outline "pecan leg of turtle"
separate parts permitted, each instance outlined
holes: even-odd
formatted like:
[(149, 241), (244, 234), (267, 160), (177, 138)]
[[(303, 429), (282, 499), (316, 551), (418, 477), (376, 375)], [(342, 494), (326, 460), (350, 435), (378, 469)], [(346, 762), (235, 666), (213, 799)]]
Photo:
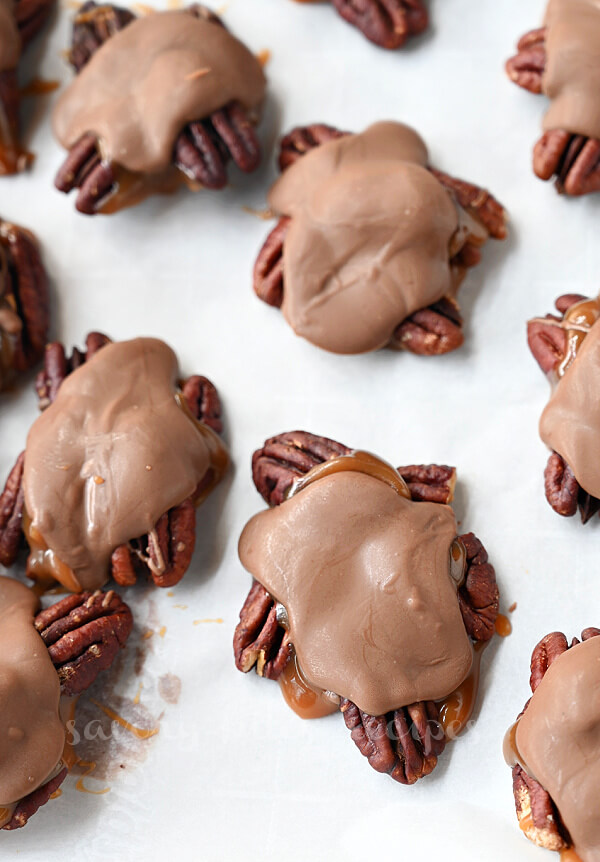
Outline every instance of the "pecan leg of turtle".
[(456, 468), (445, 465), (430, 464), (432, 465), (415, 465), (399, 466), (397, 469), (409, 488), (413, 500), (448, 504), (453, 500), (456, 481)]
[(62, 694), (69, 696), (79, 694), (91, 685), (101, 671), (109, 668), (121, 647), (125, 645), (133, 626), (133, 618), (127, 605), (112, 590), (108, 592), (85, 592), (67, 597), (37, 615), (34, 624), (46, 646), (60, 679)]
[(260, 583), (254, 581), (240, 613), (240, 621), (235, 631), (233, 645), (236, 668), (246, 674), (254, 667), (259, 675), (271, 679), (277, 679), (281, 674), (292, 654), (292, 649), (287, 632), (278, 622), (276, 606), (271, 596)]
[(553, 452), (548, 459), (544, 474), (545, 493), (549, 504), (556, 513), (566, 517), (572, 516), (576, 513), (580, 487), (570, 467), (558, 453)]
[(33, 160), (33, 156), (21, 149), (19, 139), (19, 112), (21, 96), (17, 77), (17, 73), (15, 69), (11, 70), (0, 71), (0, 176), (14, 174), (26, 170)]
[(12, 366), (18, 372), (29, 370), (42, 356), (46, 342), (49, 323), (49, 290), (48, 279), (41, 258), (40, 250), (36, 240), (29, 232), (9, 223), (0, 220), (0, 296), (11, 303), (21, 321), (21, 329), (17, 335), (11, 336)]
[(567, 345), (567, 334), (564, 328), (554, 325), (561, 320), (553, 315), (546, 315), (547, 323), (542, 320), (537, 319), (527, 322), (527, 333), (528, 345), (539, 366), (546, 375), (552, 374), (566, 355)]
[(442, 726), (439, 721), (439, 710), (434, 702), (419, 702), (381, 716), (374, 716), (364, 713), (351, 701), (343, 699), (340, 706), (346, 724), (357, 747), (376, 771), (389, 774), (391, 778), (405, 785), (411, 785), (421, 778), (431, 773), (437, 764), (437, 759), (444, 749), (446, 741)]
[[(121, 586), (132, 585), (141, 576), (151, 577), (157, 587), (171, 587), (180, 581), (189, 567), (195, 546), (196, 530), (196, 515), (195, 502), (201, 495), (208, 473), (191, 497), (171, 509), (161, 517), (150, 534), (135, 539), (115, 549), (111, 558), (111, 570), (114, 580)], [(222, 431), (221, 404), (216, 387), (205, 377), (195, 375), (181, 382), (182, 394), (193, 416), (217, 432)]]
[[(553, 801), (547, 791), (518, 764), (512, 770), (514, 800), (518, 821), (525, 835), (535, 844), (550, 850), (560, 851), (570, 846), (572, 842), (568, 832)], [(532, 692), (536, 690), (549, 667), (571, 646), (579, 644), (580, 640), (576, 638), (569, 644), (564, 634), (560, 632), (554, 632), (545, 636), (535, 647), (532, 655), (530, 685)], [(581, 635), (581, 642), (600, 635), (600, 629), (591, 627), (584, 630)]]
[(462, 319), (456, 299), (444, 296), (441, 300), (428, 307), (418, 310), (405, 319), (395, 330), (389, 346), (395, 349), (404, 349), (416, 354), (432, 356), (445, 354), (458, 348), (464, 343), (464, 337), (462, 329)]
[(1, 828), (5, 830), (13, 830), (24, 827), (30, 818), (36, 813), (39, 808), (46, 804), (62, 783), (68, 774), (68, 768), (64, 767), (56, 776), (47, 782), (41, 787), (22, 799), (15, 808), (11, 820)]
[(466, 574), (464, 582), (458, 592), (459, 605), (467, 633), (475, 642), (486, 642), (493, 636), (499, 609), (499, 593), (493, 566), (489, 563), (487, 552), (478, 538), (472, 532), (459, 537), (466, 549)]
[(313, 124), (308, 126), (295, 127), (281, 139), (278, 163), (282, 172), (294, 163), (309, 151), (325, 143), (345, 136), (349, 133), (325, 124)]
[(547, 59), (545, 46), (546, 28), (542, 27), (528, 32), (517, 43), (517, 54), (508, 60), (505, 67), (509, 78), (519, 86), (535, 94), (542, 94), (542, 78)]
[(90, 332), (86, 338), (86, 350), (80, 351), (77, 347), (73, 348), (71, 356), (67, 357), (64, 346), (59, 342), (50, 343), (46, 347), (44, 357), (44, 367), (37, 376), (35, 385), (38, 398), (39, 409), (43, 410), (53, 402), (56, 397), (59, 388), (65, 378), (89, 359), (106, 344), (111, 343), (111, 339), (99, 332)]
[(24, 494), (22, 486), (22, 479), (25, 453), (21, 452), (9, 475), (4, 488), (0, 496), (0, 563), (7, 568), (14, 564), (19, 550), (23, 543), (22, 524), (22, 519), (24, 504)]
[(418, 35), (428, 27), (428, 13), (421, 0), (332, 0), (334, 6), (342, 18), (361, 31), (365, 37), (378, 46), (390, 50), (398, 49), (412, 36)]
[(258, 297), (269, 305), (279, 308), (283, 301), (284, 278), (283, 271), (283, 244), (291, 219), (285, 216), (280, 218), (274, 229), (270, 232), (261, 249), (256, 260), (253, 273), (253, 288)]
[(29, 43), (42, 28), (48, 19), (53, 9), (55, 0), (17, 0), (15, 7), (15, 16), (21, 39), (23, 48), (25, 48)]
[(82, 5), (74, 18), (73, 25), (71, 47), (67, 58), (77, 74), (84, 67), (101, 45), (136, 18), (134, 14), (127, 9), (110, 5), (98, 4), (91, 0)]
[(571, 196), (579, 196), (600, 191), (600, 140), (572, 134), (566, 130), (556, 129), (545, 132), (534, 147), (533, 166), (534, 172), (540, 179), (549, 180), (555, 175), (557, 190)]
[(503, 206), (486, 190), (478, 186), (453, 177), (430, 166), (430, 171), (447, 190), (453, 195), (460, 206), (485, 228), (490, 236), (496, 239), (504, 239), (507, 234), (506, 226), (507, 222), (507, 214)]

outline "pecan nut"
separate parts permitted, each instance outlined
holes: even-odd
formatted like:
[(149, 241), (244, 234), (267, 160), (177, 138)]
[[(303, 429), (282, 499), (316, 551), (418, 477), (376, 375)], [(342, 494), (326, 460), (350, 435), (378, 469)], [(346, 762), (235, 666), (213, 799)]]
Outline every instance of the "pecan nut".
[(462, 319), (458, 305), (455, 299), (451, 297), (444, 297), (438, 302), (428, 307), (417, 311), (408, 317), (396, 328), (389, 346), (396, 349), (404, 349), (419, 355), (443, 355), (460, 347), (464, 341), (464, 337), (462, 329)]
[[(532, 843), (550, 850), (560, 851), (572, 845), (570, 836), (551, 797), (544, 788), (518, 764), (512, 769), (513, 791), (517, 816), (521, 829)], [(600, 635), (600, 629), (591, 627), (584, 630), (581, 635), (581, 641), (574, 637), (570, 645), (562, 632), (554, 632), (545, 636), (535, 647), (532, 655), (530, 685), (532, 692), (536, 690), (548, 669), (556, 659), (571, 647), (589, 639)], [(526, 703), (523, 712), (528, 708)]]
[(458, 592), (459, 605), (467, 633), (475, 642), (486, 642), (493, 636), (499, 609), (499, 594), (493, 566), (489, 563), (487, 552), (478, 538), (472, 532), (459, 537), (466, 550), (466, 574), (464, 582)]
[(438, 706), (432, 701), (415, 703), (381, 716), (374, 716), (364, 713), (351, 701), (343, 699), (340, 706), (347, 727), (351, 732), (351, 737), (359, 750), (376, 771), (387, 774), (399, 783), (411, 785), (432, 772), (436, 766), (438, 758), (445, 748), (446, 738), (440, 719)]
[(380, 47), (390, 50), (398, 49), (411, 37), (422, 33), (427, 27), (429, 22), (428, 13), (421, 0), (332, 0), (334, 6), (342, 18), (361, 31), (367, 39)]
[[(189, 179), (209, 189), (222, 189), (227, 183), (226, 165), (231, 159), (243, 172), (252, 172), (258, 167), (261, 157), (261, 148), (251, 120), (244, 108), (237, 101), (232, 101), (207, 117), (191, 122), (181, 131), (174, 145), (173, 164)], [(87, 133), (72, 147), (55, 177), (55, 188), (65, 193), (77, 188), (76, 209), (85, 214), (92, 215), (100, 211), (104, 203), (118, 191), (118, 177), (115, 166), (101, 158), (95, 134)], [(70, 62), (78, 74), (101, 45), (136, 18), (129, 10), (109, 5), (99, 5), (92, 0), (83, 6), (74, 21)], [(220, 18), (207, 8), (199, 4), (193, 4), (185, 10), (193, 16), (225, 26)]]
[(509, 78), (519, 86), (535, 94), (542, 94), (542, 78), (546, 63), (546, 51), (545, 47), (546, 27), (541, 27), (528, 32), (520, 39), (517, 45), (517, 54), (508, 60), (505, 67)]
[[(447, 739), (441, 726), (438, 706), (432, 702), (415, 703), (385, 715), (377, 716), (367, 715), (348, 699), (341, 699), (340, 707), (354, 742), (373, 768), (404, 784), (411, 784), (433, 771)], [(236, 667), (245, 674), (254, 668), (259, 675), (272, 679), (278, 679), (294, 652), (288, 633), (278, 619), (278, 607), (266, 589), (254, 579), (240, 614), (240, 620), (235, 630), (233, 648)], [(272, 437), (252, 457), (252, 475), (256, 487), (270, 507), (283, 503), (293, 482), (318, 464), (352, 451), (340, 442), (297, 430)], [(458, 594), (460, 608), (467, 633), (474, 641), (485, 642), (493, 635), (499, 600), (494, 570), (480, 541), (471, 533), (459, 537), (466, 550), (466, 575)], [(408, 486), (414, 500), (447, 503), (452, 500), (456, 479), (456, 469), (443, 465), (411, 465), (397, 468)]]
[(29, 43), (42, 28), (48, 19), (54, 6), (55, 0), (19, 0), (15, 5), (15, 16), (20, 35), (23, 49), (29, 44)]
[(5, 830), (13, 830), (24, 827), (30, 818), (36, 813), (38, 809), (47, 803), (52, 796), (58, 789), (68, 774), (68, 767), (63, 767), (56, 776), (18, 802), (14, 810), (11, 820), (1, 828)]
[(43, 410), (53, 402), (60, 386), (65, 378), (89, 359), (102, 347), (111, 341), (108, 337), (98, 332), (90, 332), (86, 338), (86, 348), (84, 352), (74, 347), (71, 356), (67, 356), (64, 346), (59, 342), (49, 343), (46, 347), (44, 357), (44, 367), (36, 377), (35, 386), (38, 397), (39, 410)]
[(236, 667), (244, 674), (255, 668), (258, 675), (271, 679), (276, 679), (280, 676), (292, 655), (293, 651), (286, 629), (278, 623), (276, 605), (270, 595), (260, 583), (254, 581), (240, 613), (240, 621), (235, 631), (233, 644)]
[(119, 651), (125, 644), (132, 630), (133, 620), (129, 607), (112, 590), (105, 593), (98, 591), (70, 595), (35, 616), (34, 624), (46, 646), (60, 679), (62, 695), (71, 696), (81, 693), (90, 686), (100, 672), (110, 667)]
[(26, 371), (36, 364), (43, 354), (49, 323), (49, 291), (48, 280), (42, 261), (38, 243), (29, 231), (0, 219), (0, 387), (11, 379), (12, 374)]
[(6, 567), (13, 565), (17, 557), (18, 552), (23, 543), (22, 522), (24, 503), (24, 496), (22, 484), (22, 479), (25, 453), (21, 452), (9, 475), (4, 488), (0, 496), (0, 564)]
[(312, 124), (308, 126), (295, 127), (281, 139), (278, 163), (282, 172), (294, 163), (309, 151), (325, 143), (345, 136), (349, 133), (325, 124)]

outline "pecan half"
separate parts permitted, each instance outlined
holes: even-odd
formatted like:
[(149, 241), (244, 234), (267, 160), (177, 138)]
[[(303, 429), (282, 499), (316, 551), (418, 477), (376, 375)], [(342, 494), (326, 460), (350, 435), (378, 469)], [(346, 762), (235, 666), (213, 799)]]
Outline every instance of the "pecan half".
[(333, 4), (340, 16), (361, 31), (367, 39), (380, 47), (390, 50), (398, 49), (411, 37), (420, 34), (427, 28), (429, 21), (427, 11), (421, 0), (332, 0)]
[(309, 151), (325, 143), (345, 136), (349, 133), (325, 124), (312, 124), (308, 126), (295, 127), (281, 139), (278, 163), (282, 172), (294, 163)]
[(44, 367), (36, 377), (35, 387), (37, 392), (39, 409), (43, 410), (53, 402), (60, 386), (65, 378), (89, 359), (102, 347), (112, 341), (100, 332), (90, 332), (86, 338), (86, 351), (80, 351), (77, 347), (73, 348), (71, 356), (67, 356), (64, 346), (59, 342), (49, 343), (46, 347), (44, 357)]
[[(260, 144), (254, 130), (254, 124), (243, 107), (237, 101), (232, 101), (210, 115), (188, 124), (181, 132), (174, 145), (173, 164), (189, 179), (208, 189), (222, 189), (227, 183), (226, 164), (231, 160), (244, 172), (252, 172), (258, 167), (261, 157)], [(71, 149), (55, 177), (55, 188), (65, 193), (78, 189), (75, 205), (77, 210), (85, 214), (92, 215), (100, 211), (104, 203), (118, 191), (118, 174), (115, 166), (101, 158), (96, 136), (88, 132)], [(76, 72), (80, 71), (104, 42), (135, 19), (135, 15), (125, 9), (109, 5), (99, 5), (92, 1), (83, 6), (74, 21), (72, 43), (69, 59)], [(189, 14), (225, 26), (220, 18), (207, 8), (195, 3), (185, 9)]]
[[(545, 132), (534, 146), (533, 165), (534, 172), (541, 180), (549, 180), (555, 175), (557, 191), (572, 196), (579, 196), (600, 191), (600, 140), (573, 133), (563, 129), (555, 129)], [(525, 34), (518, 43), (518, 54), (507, 61), (506, 70), (509, 77), (520, 86), (536, 94), (542, 93), (542, 80), (547, 60), (545, 44), (546, 28), (542, 27)]]
[(24, 495), (22, 485), (22, 479), (25, 453), (21, 452), (9, 475), (4, 488), (0, 496), (0, 563), (7, 568), (14, 564), (19, 550), (23, 543), (22, 524), (22, 519), (24, 504)]
[(5, 830), (13, 830), (24, 827), (30, 818), (36, 813), (39, 808), (46, 804), (62, 783), (68, 774), (68, 770), (65, 766), (57, 775), (39, 788), (20, 800), (14, 810), (11, 820), (1, 828)]
[(419, 355), (443, 355), (460, 347), (464, 341), (464, 337), (462, 329), (462, 319), (458, 305), (455, 299), (451, 297), (444, 297), (438, 302), (426, 308), (418, 310), (403, 321), (394, 332), (390, 347), (397, 349), (404, 349)]
[(544, 483), (546, 499), (552, 508), (557, 514), (567, 517), (573, 516), (579, 508), (582, 524), (588, 521), (600, 510), (600, 500), (587, 492), (580, 486), (570, 467), (558, 453), (553, 452), (548, 459), (544, 474)]
[[(445, 746), (445, 735), (439, 720), (439, 707), (433, 702), (416, 703), (383, 716), (372, 716), (364, 713), (351, 701), (342, 698), (340, 708), (355, 744), (374, 768), (405, 784), (411, 784), (433, 771)], [(277, 506), (284, 501), (292, 483), (318, 464), (352, 451), (340, 442), (297, 430), (272, 437), (252, 457), (252, 473), (256, 488), (270, 506)], [(272, 679), (279, 677), (293, 654), (293, 648), (287, 632), (278, 620), (277, 605), (264, 587), (254, 579), (240, 614), (240, 620), (235, 631), (233, 645), (236, 668), (245, 673), (255, 668), (259, 675)], [(494, 570), (480, 541), (472, 533), (459, 536), (466, 550), (466, 575), (458, 594), (459, 604), (467, 632), (474, 641), (486, 642), (493, 635), (499, 600)], [(456, 469), (443, 465), (411, 465), (397, 468), (409, 487), (414, 500), (447, 503), (452, 500), (456, 479)]]
[(33, 157), (21, 149), (19, 141), (19, 126), (20, 92), (16, 70), (6, 70), (0, 72), (0, 176), (13, 174), (26, 170), (30, 164)]
[(71, 48), (68, 54), (68, 60), (77, 74), (86, 65), (100, 46), (137, 17), (129, 10), (111, 5), (100, 5), (92, 1), (82, 4), (73, 21)]
[(458, 593), (459, 605), (467, 633), (475, 642), (486, 642), (493, 636), (496, 620), (499, 610), (499, 594), (493, 566), (489, 563), (487, 552), (478, 538), (472, 532), (459, 537), (466, 550), (466, 575), (465, 580)]
[(0, 387), (11, 378), (13, 372), (19, 373), (27, 370), (37, 363), (43, 354), (49, 323), (49, 285), (37, 241), (30, 232), (13, 224), (0, 219)]
[(41, 29), (49, 18), (55, 4), (55, 0), (17, 0), (15, 7), (15, 16), (21, 39), (23, 48), (27, 47), (29, 43)]
[(90, 686), (101, 671), (109, 668), (120, 649), (124, 646), (132, 630), (133, 620), (130, 608), (111, 590), (107, 592), (86, 592), (68, 596), (35, 616), (34, 624), (46, 646), (61, 681), (61, 693), (67, 696), (79, 694)]
[(542, 77), (546, 63), (546, 51), (545, 47), (546, 27), (541, 27), (528, 32), (519, 41), (517, 45), (517, 54), (508, 60), (505, 67), (509, 78), (519, 86), (535, 94), (542, 94)]
[[(513, 789), (517, 817), (521, 828), (527, 838), (535, 844), (550, 850), (560, 851), (570, 846), (572, 841), (556, 806), (547, 791), (518, 764), (512, 769)], [(562, 632), (554, 632), (545, 636), (535, 647), (532, 655), (530, 684), (532, 692), (536, 690), (551, 664), (569, 648), (589, 639), (600, 635), (600, 629), (591, 627), (584, 630), (581, 635), (581, 641), (574, 637), (570, 645)], [(528, 708), (528, 702), (524, 708), (523, 712)]]
[[(456, 298), (448, 296), (426, 308), (418, 310), (400, 323), (394, 332), (389, 344), (392, 349), (405, 349), (420, 355), (441, 355), (456, 349), (463, 344), (462, 319)], [(285, 237), (291, 221), (290, 217), (282, 216), (267, 237), (257, 257), (253, 272), (253, 288), (258, 297), (268, 304), (278, 308), (282, 306), (284, 291), (283, 255)], [(499, 202), (484, 189), (453, 177), (430, 167), (430, 171), (446, 189), (460, 207), (471, 215), (493, 238), (502, 239), (506, 236), (507, 213)], [(282, 172), (311, 150), (327, 142), (344, 137), (349, 133), (324, 124), (315, 124), (295, 128), (280, 141), (279, 167)], [(449, 260), (457, 285), (462, 278), (465, 270), (478, 264), (481, 258), (479, 247), (482, 243), (481, 237), (465, 236), (463, 246)]]
[(247, 674), (254, 667), (258, 675), (271, 679), (278, 679), (292, 655), (293, 651), (287, 631), (278, 623), (276, 606), (271, 596), (260, 583), (254, 580), (250, 591), (240, 612), (240, 622), (236, 628), (233, 642), (235, 662), (237, 669)]
[(376, 771), (387, 774), (399, 783), (411, 785), (432, 772), (436, 766), (438, 758), (445, 748), (446, 738), (439, 719), (439, 708), (433, 701), (418, 702), (381, 716), (374, 716), (364, 713), (351, 701), (343, 699), (340, 706), (347, 727), (351, 732), (352, 739), (360, 751)]

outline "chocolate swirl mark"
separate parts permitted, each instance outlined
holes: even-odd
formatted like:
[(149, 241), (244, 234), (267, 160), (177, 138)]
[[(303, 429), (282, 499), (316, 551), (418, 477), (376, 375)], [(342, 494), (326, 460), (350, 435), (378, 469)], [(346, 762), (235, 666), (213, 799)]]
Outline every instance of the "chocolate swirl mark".
[[(400, 476), (394, 468), (369, 453), (355, 452), (332, 460), (317, 466), (306, 476), (296, 482), (290, 490), (287, 501), (280, 507), (258, 516), (250, 522), (240, 541), (240, 555), (244, 564), (278, 601), (277, 614), (279, 622), (291, 631), (291, 639), (295, 646), (294, 658), (289, 661), (280, 679), (280, 684), (287, 702), (303, 717), (317, 717), (334, 711), (338, 708), (340, 696), (350, 697), (354, 702), (363, 700), (367, 708), (361, 707), (371, 714), (380, 714), (420, 699), (438, 699), (447, 695), (448, 689), (438, 693), (438, 698), (431, 698), (429, 690), (420, 697), (421, 692), (411, 690), (398, 700), (398, 687), (402, 687), (403, 680), (395, 679), (396, 686), (389, 681), (398, 675), (396, 655), (406, 655), (406, 650), (387, 640), (390, 631), (400, 629), (398, 612), (405, 614), (409, 627), (415, 619), (427, 614), (428, 593), (427, 574), (421, 579), (403, 576), (400, 582), (393, 573), (396, 567), (406, 569), (397, 558), (405, 549), (393, 549), (392, 568), (384, 578), (385, 584), (377, 574), (376, 583), (365, 588), (375, 590), (368, 615), (372, 623), (376, 617), (379, 623), (370, 629), (368, 620), (354, 621), (352, 639), (356, 641), (356, 631), (365, 641), (367, 652), (373, 651), (370, 661), (375, 663), (375, 673), (380, 681), (385, 680), (382, 689), (392, 688), (396, 693), (378, 691), (370, 678), (373, 668), (363, 667), (365, 655), (357, 657), (358, 669), (353, 665), (357, 675), (362, 677), (363, 681), (359, 691), (349, 695), (347, 685), (353, 686), (342, 670), (338, 683), (325, 686), (318, 683), (332, 671), (321, 667), (315, 676), (312, 671), (322, 658), (316, 657), (310, 649), (309, 670), (305, 669), (305, 662), (302, 656), (302, 648), (306, 649), (305, 637), (307, 625), (301, 595), (321, 590), (322, 584), (317, 580), (306, 585), (304, 590), (291, 590), (293, 600), (291, 604), (268, 582), (273, 571), (269, 571), (264, 579), (265, 569), (256, 558), (263, 538), (270, 547), (276, 542), (267, 524), (266, 534), (261, 537), (256, 520), (283, 512), (298, 499), (312, 495), (312, 501), (306, 500), (307, 506), (319, 505), (319, 498), (324, 497), (330, 500), (331, 507), (338, 511), (338, 504), (348, 509), (348, 501), (354, 496), (361, 499), (366, 492), (372, 506), (364, 507), (370, 512), (382, 512), (382, 519), (386, 519), (385, 505), (390, 505), (389, 491), (384, 491), (385, 487), (394, 491), (393, 497), (404, 501), (401, 516), (410, 520), (418, 515), (424, 516), (424, 521), (417, 526), (416, 534), (422, 538), (424, 525), (426, 530), (434, 524), (433, 532), (427, 536), (432, 545), (440, 544), (435, 553), (435, 578), (440, 580), (443, 587), (445, 576), (448, 591), (446, 613), (441, 612), (442, 627), (449, 636), (449, 645), (441, 647), (443, 656), (440, 660), (445, 663), (451, 678), (454, 674), (455, 683), (450, 682), (450, 691), (456, 689), (466, 680), (473, 665), (473, 651), (464, 629), (456, 600), (456, 589), (463, 581), (465, 569), (465, 549), (457, 538), (454, 519), (449, 508), (438, 504), (412, 503), (408, 489)], [(386, 555), (389, 548), (381, 535), (372, 541), (369, 528), (368, 537), (363, 544), (353, 536), (348, 537), (349, 554), (345, 554), (345, 538), (338, 541), (332, 540), (337, 549), (331, 547), (331, 553), (343, 557), (342, 566), (348, 570), (344, 572), (345, 585), (338, 581), (335, 560), (332, 567), (331, 558), (314, 561), (314, 568), (327, 564), (329, 576), (325, 580), (336, 581), (329, 594), (320, 598), (331, 608), (336, 606), (335, 616), (346, 619), (345, 609), (339, 607), (338, 602), (344, 602), (343, 595), (338, 594), (340, 589), (344, 592), (352, 591), (356, 580), (363, 576), (360, 564), (356, 570), (352, 561), (354, 556), (374, 552), (373, 564), (381, 554), (382, 571), (387, 572)], [(289, 519), (285, 518), (281, 528), (282, 535), (295, 534), (306, 544), (310, 544), (310, 525), (303, 524), (303, 505), (296, 520), (291, 513)], [(339, 519), (356, 525), (363, 516), (361, 512), (363, 499), (356, 511), (344, 511)], [(334, 626), (336, 630), (332, 635), (331, 640), (345, 640), (344, 630), (338, 632), (340, 621), (329, 619), (325, 628)], [(335, 665), (343, 664), (346, 647), (341, 648), (338, 655), (339, 643), (335, 650), (336, 656), (331, 662)], [(442, 517), (444, 522), (443, 539), (436, 532), (436, 517)], [(391, 519), (395, 522), (394, 533), (401, 533), (397, 511)], [(323, 520), (330, 517), (324, 509), (316, 519), (322, 527)], [(339, 523), (329, 523), (330, 531), (338, 537)], [(354, 490), (346, 489), (347, 481), (343, 481), (344, 489), (340, 488), (345, 473), (352, 485)], [(283, 556), (289, 567), (291, 551), (283, 549)], [(381, 510), (382, 501), (370, 499), (373, 492), (375, 497), (385, 496), (386, 502)], [(463, 714), (463, 704), (467, 698), (460, 695), (460, 705), (455, 708)], [(286, 571), (286, 581), (294, 580), (294, 572)], [(427, 665), (427, 659), (419, 654), (419, 664)], [(353, 594), (353, 602), (360, 604), (359, 596)], [(308, 624), (309, 631), (314, 632), (317, 622), (312, 626)], [(269, 560), (263, 560), (264, 566), (269, 570)], [(369, 632), (362, 630), (360, 625), (369, 627)], [(357, 540), (360, 544), (358, 549), (352, 545)], [(401, 647), (414, 646), (414, 641), (408, 645), (403, 643)], [(394, 667), (388, 667), (386, 663), (388, 659)], [(318, 614), (319, 610), (313, 606), (312, 611)], [(358, 530), (362, 534), (363, 528), (359, 525)], [(379, 596), (380, 590), (387, 595)], [(329, 660), (324, 660), (322, 664), (327, 665)], [(447, 686), (447, 677), (442, 684)], [(361, 474), (365, 481), (358, 479)], [(388, 619), (388, 614), (392, 615), (393, 619)], [(277, 569), (277, 560), (273, 564)], [(294, 613), (297, 618), (294, 625)], [(434, 614), (440, 610), (436, 607)], [(378, 602), (379, 597), (384, 604)], [(455, 661), (457, 653), (460, 657)], [(350, 502), (350, 508), (355, 508)]]

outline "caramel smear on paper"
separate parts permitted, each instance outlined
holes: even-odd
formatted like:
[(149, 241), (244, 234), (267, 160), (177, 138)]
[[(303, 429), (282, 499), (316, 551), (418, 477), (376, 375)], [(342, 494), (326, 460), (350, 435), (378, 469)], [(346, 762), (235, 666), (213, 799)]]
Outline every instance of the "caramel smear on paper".
[(95, 795), (102, 795), (110, 791), (109, 787), (99, 790), (93, 790), (84, 786), (84, 778), (91, 775), (96, 768), (96, 763), (92, 761), (85, 761), (79, 760), (77, 766), (88, 767), (76, 784), (76, 789), (81, 792), (89, 793)]
[(194, 626), (207, 623), (212, 623), (221, 624), (224, 622), (223, 618), (205, 618), (203, 619), (198, 619), (193, 621)]
[(512, 632), (512, 625), (509, 619), (503, 614), (498, 614), (495, 623), (495, 632), (501, 637), (505, 637), (509, 636)]
[(266, 209), (262, 210), (253, 208), (248, 206), (243, 206), (242, 210), (248, 214), (265, 221), (271, 220), (274, 218), (274, 214), (271, 209)]
[(271, 58), (271, 51), (267, 49), (264, 49), (257, 54), (257, 58), (262, 68), (265, 68)]
[(60, 82), (56, 80), (47, 80), (35, 77), (20, 89), (20, 93), (23, 98), (34, 96), (46, 95), (54, 91), (60, 87)]
[(159, 727), (148, 729), (139, 728), (125, 719), (109, 707), (102, 704), (90, 698), (91, 702), (100, 709), (110, 718), (139, 739), (147, 739), (159, 733)]
[(159, 637), (164, 638), (165, 634), (166, 634), (167, 628), (166, 626), (162, 626), (158, 632)]

